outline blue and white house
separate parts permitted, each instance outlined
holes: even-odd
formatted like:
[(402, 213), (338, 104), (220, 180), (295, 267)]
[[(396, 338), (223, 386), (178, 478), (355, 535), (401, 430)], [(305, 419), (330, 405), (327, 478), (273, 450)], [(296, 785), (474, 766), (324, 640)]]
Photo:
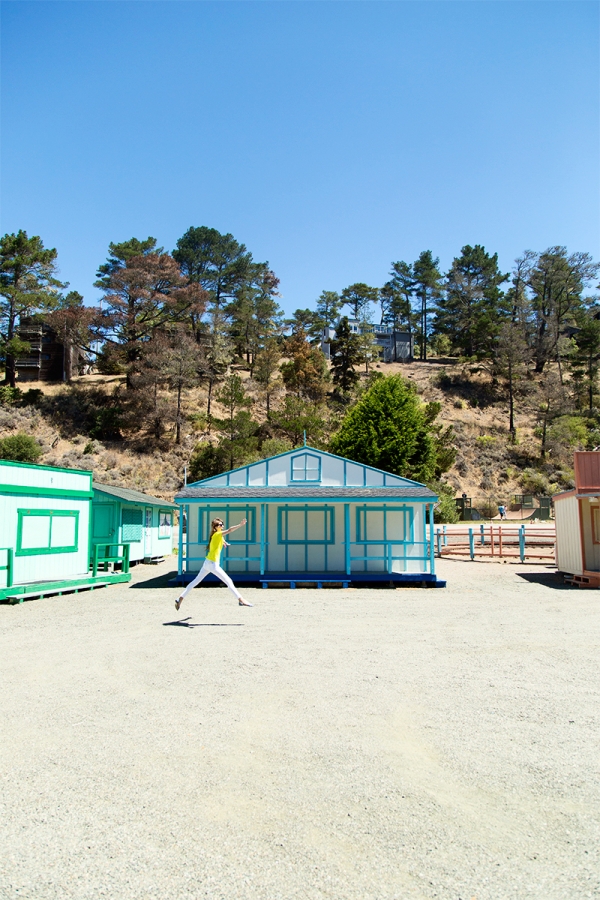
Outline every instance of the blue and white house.
[(178, 584), (188, 582), (202, 566), (212, 518), (221, 517), (227, 527), (247, 518), (247, 525), (228, 536), (230, 547), (225, 550), (221, 563), (238, 583), (290, 582), (335, 583), (366, 582), (402, 583), (408, 581), (443, 586), (434, 573), (433, 508), (439, 497), (422, 484), (306, 446), (188, 485), (174, 497), (180, 511)]

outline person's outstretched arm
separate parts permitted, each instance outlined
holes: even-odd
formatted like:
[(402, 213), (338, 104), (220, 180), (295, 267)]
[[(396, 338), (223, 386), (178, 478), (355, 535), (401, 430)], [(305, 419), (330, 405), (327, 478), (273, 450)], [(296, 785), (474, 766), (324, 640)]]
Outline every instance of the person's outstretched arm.
[(247, 521), (248, 520), (244, 518), (241, 522), (221, 532), (223, 535), (228, 534), (233, 531), (245, 525)]

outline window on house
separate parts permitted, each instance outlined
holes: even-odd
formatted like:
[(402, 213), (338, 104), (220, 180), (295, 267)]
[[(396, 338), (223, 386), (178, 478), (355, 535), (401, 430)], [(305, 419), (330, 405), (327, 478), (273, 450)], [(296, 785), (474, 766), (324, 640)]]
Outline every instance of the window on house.
[(294, 482), (316, 482), (320, 481), (321, 473), (321, 462), (320, 458), (312, 454), (305, 453), (293, 457), (291, 464), (291, 480)]
[(172, 520), (172, 513), (164, 510), (159, 510), (159, 522), (158, 539), (171, 538)]
[(356, 540), (360, 542), (369, 543), (385, 542), (389, 541), (401, 543), (413, 540), (414, 529), (413, 524), (413, 509), (409, 507), (364, 507), (356, 508)]
[(26, 510), (20, 509), (18, 512), (16, 556), (36, 555), (53, 553), (74, 552), (78, 550), (78, 526), (79, 510)]
[(335, 543), (334, 530), (334, 508), (329, 506), (317, 507), (288, 507), (278, 508), (278, 543), (283, 544), (331, 544)]
[(199, 508), (198, 535), (199, 543), (207, 542), (210, 534), (211, 521), (215, 518), (220, 518), (224, 523), (225, 529), (237, 524), (243, 519), (247, 519), (246, 525), (229, 534), (226, 539), (228, 543), (256, 543), (256, 507), (242, 506), (229, 507), (217, 506), (210, 506)]

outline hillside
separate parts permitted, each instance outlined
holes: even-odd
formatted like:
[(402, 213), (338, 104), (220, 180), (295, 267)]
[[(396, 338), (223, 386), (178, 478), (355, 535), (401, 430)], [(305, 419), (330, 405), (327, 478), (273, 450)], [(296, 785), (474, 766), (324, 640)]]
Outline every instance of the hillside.
[[(540, 439), (534, 435), (543, 381), (530, 381), (523, 385), (516, 406), (517, 444), (510, 444), (508, 429), (508, 404), (484, 368), (467, 368), (454, 360), (434, 360), (407, 364), (381, 364), (375, 367), (385, 375), (398, 372), (415, 384), (423, 402), (438, 401), (443, 405), (438, 421), (454, 427), (457, 458), (446, 479), (459, 496), (463, 491), (480, 502), (495, 502), (535, 488), (542, 493), (568, 486), (571, 475), (569, 467), (570, 451), (550, 464), (539, 465)], [(83, 424), (82, 408), (98, 401), (102, 394), (120, 395), (125, 391), (124, 376), (89, 375), (76, 378), (70, 386), (38, 383), (22, 385), (22, 391), (33, 389), (30, 405), (0, 406), (0, 436), (22, 431), (32, 435), (39, 441), (43, 452), (39, 462), (48, 465), (91, 469), (97, 481), (112, 484), (122, 484), (168, 499), (183, 484), (185, 467), (197, 441), (212, 438), (195, 429), (187, 418), (180, 446), (174, 443), (173, 433), (169, 431), (159, 440), (150, 437), (147, 428), (128, 427), (121, 440), (93, 440)], [(186, 392), (184, 400), (186, 417), (206, 409), (206, 391), (200, 388)], [(264, 411), (257, 401), (251, 413), (258, 422), (264, 420)], [(251, 397), (253, 388), (245, 370), (236, 370), (247, 383)], [(224, 415), (217, 402), (213, 402), (213, 415)]]

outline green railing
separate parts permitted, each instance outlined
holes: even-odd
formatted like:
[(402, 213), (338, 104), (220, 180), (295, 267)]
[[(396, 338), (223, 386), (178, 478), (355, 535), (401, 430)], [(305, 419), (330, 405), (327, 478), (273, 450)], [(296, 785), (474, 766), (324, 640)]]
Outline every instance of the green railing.
[[(106, 572), (110, 563), (122, 563), (122, 571), (125, 575), (129, 572), (130, 562), (130, 543), (113, 544), (95, 544), (93, 550), (91, 563), (93, 577), (97, 575), (99, 566)], [(119, 547), (123, 547), (123, 552), (119, 553)], [(100, 549), (104, 549), (104, 553), (100, 556)], [(114, 552), (112, 548), (117, 548)]]
[(6, 580), (6, 588), (11, 588), (13, 585), (13, 576), (14, 552), (12, 547), (7, 548), (0, 548), (0, 552), (5, 551), (6, 553), (6, 565), (0, 565), (0, 571), (7, 571)]

